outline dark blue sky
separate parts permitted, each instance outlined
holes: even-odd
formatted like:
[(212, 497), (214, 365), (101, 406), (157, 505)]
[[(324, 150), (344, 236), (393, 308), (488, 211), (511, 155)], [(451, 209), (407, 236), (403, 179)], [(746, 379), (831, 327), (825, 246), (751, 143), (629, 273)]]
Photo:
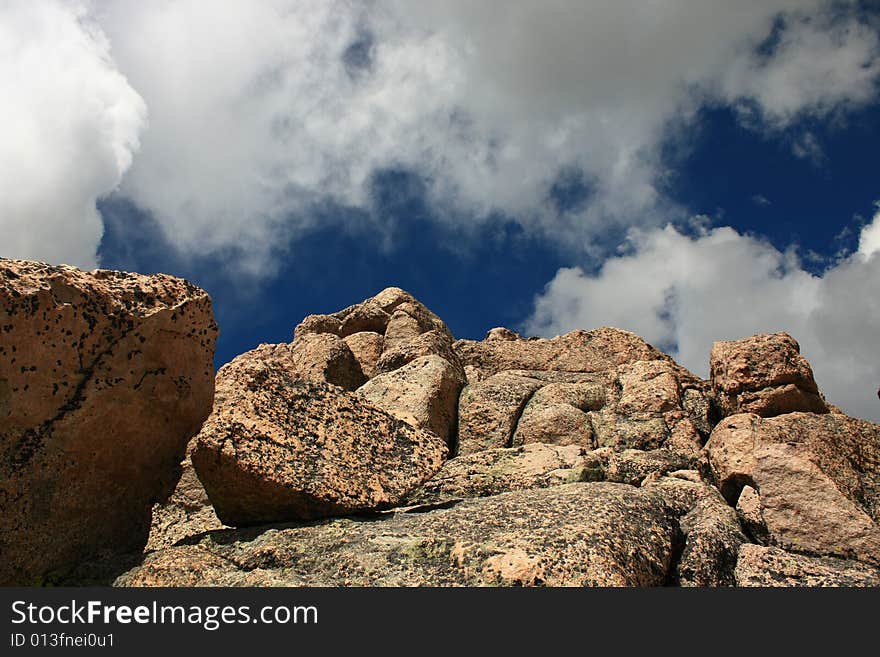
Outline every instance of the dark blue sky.
[[(393, 225), (391, 246), (365, 228), (342, 231), (331, 215), (355, 211), (325, 207), (326, 227), (287, 243), (279, 271), (267, 280), (243, 282), (234, 272), (234, 252), (209, 257), (179, 256), (150, 217), (123, 199), (110, 198), (99, 205), (106, 228), (99, 255), (103, 267), (150, 272), (163, 271), (190, 279), (211, 293), (221, 331), (215, 362), (219, 365), (261, 342), (289, 341), (294, 327), (306, 314), (335, 311), (393, 284), (409, 290), (445, 319), (457, 337), (481, 338), (489, 328), (500, 325), (518, 328), (532, 311), (534, 299), (560, 267), (583, 263), (557, 244), (527, 235), (515, 222), (499, 217), (466, 241), (431, 218), (417, 175), (393, 170), (376, 175), (373, 182), (373, 210)], [(730, 109), (704, 110), (688, 132), (688, 140), (666, 149), (669, 167), (676, 173), (668, 182), (667, 194), (691, 211), (712, 216), (714, 223), (761, 235), (782, 250), (792, 244), (830, 258), (842, 248), (854, 249), (861, 221), (869, 220), (880, 194), (876, 156), (880, 149), (880, 105), (872, 105), (835, 124), (802, 122), (785, 133), (767, 134), (743, 127)], [(559, 203), (573, 203), (590, 190), (575, 176), (570, 175), (555, 188)], [(813, 134), (824, 155), (817, 161), (795, 156), (792, 145), (806, 130)], [(806, 267), (818, 274), (825, 264), (804, 259)]]

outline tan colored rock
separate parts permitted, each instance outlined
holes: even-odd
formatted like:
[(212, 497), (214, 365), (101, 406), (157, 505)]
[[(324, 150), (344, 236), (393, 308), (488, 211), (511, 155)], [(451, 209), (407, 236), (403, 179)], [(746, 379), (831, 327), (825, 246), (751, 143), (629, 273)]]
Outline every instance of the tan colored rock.
[(574, 444), (589, 448), (595, 446), (595, 440), (588, 411), (602, 408), (606, 402), (604, 386), (588, 383), (549, 383), (534, 393), (523, 411), (513, 437), (513, 446), (534, 443), (546, 443), (562, 445)]
[(790, 553), (774, 547), (766, 547), (750, 544), (743, 544), (740, 549), (735, 573), (737, 586), (744, 587), (880, 587), (880, 569), (857, 562), (828, 557), (812, 557)]
[(736, 504), (736, 513), (742, 527), (754, 542), (766, 545), (769, 540), (767, 526), (763, 516), (763, 510), (759, 493), (749, 485), (744, 485)]
[(262, 359), (258, 352), (247, 352), (218, 371), (214, 409), (200, 433), (191, 459), (221, 521), (235, 526), (300, 519), (311, 519), (377, 509), (394, 505), (439, 469), (448, 452), (445, 444), (433, 434), (418, 430), (367, 403), (363, 398), (331, 385), (303, 381), (277, 361)]
[(0, 258), (0, 556), (0, 584), (34, 585), (50, 572), (60, 572), (102, 551), (118, 552), (141, 549), (148, 538), (151, 505), (170, 494), (180, 474), (179, 464), (189, 438), (196, 433), (210, 410), (213, 388), (213, 352), (217, 331), (207, 293), (185, 281), (165, 275), (148, 276), (101, 270), (88, 273), (69, 267)]
[(354, 308), (342, 318), (339, 330), (339, 336), (343, 338), (358, 332), (369, 331), (384, 334), (391, 316), (377, 303), (373, 299), (368, 299)]
[(460, 371), (438, 356), (432, 355), (419, 358), (394, 371), (376, 376), (357, 390), (357, 394), (375, 406), (418, 428), (433, 432), (449, 445), (454, 445), (457, 426), (457, 409), (459, 394), (465, 383)]
[(361, 386), (367, 379), (362, 370), (359, 362), (350, 348), (347, 342), (334, 335), (327, 333), (305, 334), (291, 344), (274, 346), (276, 351), (281, 352), (288, 346), (290, 355), (290, 366), (293, 372), (303, 379), (320, 383), (324, 382), (337, 385), (351, 392)]
[(301, 323), (294, 329), (294, 341), (307, 334), (313, 334), (330, 333), (338, 336), (341, 323), (338, 318), (331, 315), (316, 314), (305, 317)]
[(605, 467), (605, 477), (608, 481), (624, 483), (638, 486), (649, 476), (653, 474), (660, 476), (679, 470), (689, 470), (693, 465), (693, 461), (680, 453), (666, 449), (657, 449), (649, 451), (627, 449), (622, 451), (608, 450), (607, 463)]
[(498, 340), (503, 341), (512, 341), (525, 339), (521, 335), (504, 327), (496, 327), (489, 330), (485, 338), (486, 341)]
[(436, 509), (428, 513), (390, 513), (368, 522), (343, 518), (312, 525), (268, 529), (254, 539), (253, 532), (229, 531), (208, 535), (196, 546), (173, 547), (147, 556), (144, 563), (116, 580), (119, 586), (218, 585), (420, 586), (479, 585), (612, 586), (655, 586), (665, 584), (673, 574), (677, 523), (674, 511), (659, 492), (603, 482), (510, 492), (490, 497), (465, 500), (449, 508)]
[(437, 474), (410, 495), (406, 501), (406, 505), (440, 505), (456, 499), (495, 495), (505, 492), (535, 488), (542, 488), (581, 481), (595, 481), (604, 479), (600, 461), (577, 445), (561, 446), (541, 444), (529, 444), (521, 447), (483, 450), (448, 460)]
[(838, 414), (792, 413), (766, 419), (753, 414), (736, 415), (725, 419), (715, 428), (706, 447), (712, 472), (722, 492), (731, 504), (737, 502), (746, 484), (760, 493), (761, 512), (771, 544), (789, 551), (856, 559), (880, 565), (880, 467), (880, 426)]
[(223, 523), (218, 519), (205, 490), (198, 478), (191, 461), (191, 453), (195, 446), (194, 440), (188, 444), (186, 457), (181, 464), (182, 472), (180, 479), (171, 496), (166, 500), (153, 506), (150, 534), (144, 550), (151, 551), (172, 546), (180, 541), (206, 532), (224, 528)]
[(659, 414), (681, 408), (681, 401), (678, 381), (673, 368), (669, 363), (662, 361), (640, 361), (622, 369), (618, 378), (622, 391), (617, 404), (617, 413), (627, 415), (642, 413), (654, 413)]
[(365, 331), (349, 335), (344, 340), (357, 360), (364, 375), (368, 379), (373, 377), (376, 372), (376, 367), (382, 353), (384, 346), (384, 340), (383, 336), (377, 333), (369, 331)]
[(720, 408), (724, 416), (750, 412), (766, 417), (799, 411), (818, 413), (828, 413), (828, 408), (818, 391), (810, 365), (800, 353), (799, 343), (786, 333), (756, 335), (739, 341), (722, 341), (714, 343), (710, 356), (710, 379)]
[(516, 446), (534, 443), (543, 443), (559, 445), (579, 445), (589, 449), (595, 446), (595, 442), (590, 417), (580, 409), (568, 404), (536, 404), (533, 397), (524, 410), (513, 437), (512, 445)]
[(386, 328), (384, 338), (387, 350), (391, 352), (407, 344), (424, 332), (416, 319), (402, 310), (397, 309), (392, 315)]
[(469, 340), (460, 340), (455, 343), (455, 351), (459, 355), (462, 365), (475, 367), (486, 377), (508, 370), (549, 370), (569, 372), (598, 372), (612, 369), (624, 363), (652, 360), (670, 360), (669, 358), (634, 334), (614, 328), (602, 328), (589, 331), (576, 331), (550, 339), (487, 340), (480, 342)]
[(384, 374), (400, 368), (418, 358), (433, 355), (439, 356), (459, 370), (464, 378), (464, 373), (457, 356), (452, 348), (452, 343), (449, 337), (440, 331), (429, 331), (420, 334), (414, 338), (391, 349), (386, 346), (383, 353), (376, 366), (376, 374)]
[(474, 382), (464, 388), (459, 399), (458, 454), (463, 455), (471, 454), (485, 449), (509, 447), (513, 444), (513, 435), (522, 412), (533, 393), (543, 385), (541, 381), (508, 373), (499, 373), (482, 381)]

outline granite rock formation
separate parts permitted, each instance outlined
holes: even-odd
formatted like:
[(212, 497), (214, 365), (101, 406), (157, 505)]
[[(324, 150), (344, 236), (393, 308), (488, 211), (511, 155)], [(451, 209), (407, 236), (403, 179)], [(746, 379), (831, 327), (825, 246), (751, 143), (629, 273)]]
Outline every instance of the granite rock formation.
[(30, 584), (46, 580), (97, 554), (142, 549), (148, 538), (151, 506), (170, 494), (180, 474), (179, 465), (189, 439), (196, 434), (211, 408), (214, 376), (212, 361), (217, 330), (208, 293), (185, 281), (165, 275), (145, 276), (101, 269), (88, 273), (69, 267), (0, 259), (0, 584)]
[[(550, 339), (526, 338), (502, 326), (491, 329), (483, 341), (455, 340), (445, 322), (406, 291), (390, 288), (336, 313), (308, 316), (296, 327), (292, 343), (261, 346), (236, 358), (217, 372), (213, 410), (188, 448), (177, 487), (164, 503), (156, 493), (149, 544), (130, 553), (83, 560), (65, 582), (149, 586), (217, 585), (548, 586), (878, 586), (880, 582), (880, 425), (847, 416), (825, 400), (795, 339), (782, 332), (713, 345), (709, 380), (700, 379), (634, 334), (612, 328), (576, 331)], [(185, 431), (158, 477), (166, 494), (175, 482)], [(0, 419), (14, 417), (5, 376), (0, 376)], [(2, 347), (20, 355), (25, 333)], [(14, 379), (16, 389), (35, 380)]]

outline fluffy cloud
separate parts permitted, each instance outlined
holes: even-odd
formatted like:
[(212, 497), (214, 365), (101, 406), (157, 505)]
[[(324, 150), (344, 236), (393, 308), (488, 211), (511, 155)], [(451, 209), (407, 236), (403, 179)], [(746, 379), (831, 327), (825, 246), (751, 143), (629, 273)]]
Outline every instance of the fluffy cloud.
[(96, 198), (113, 191), (130, 165), (146, 115), (145, 103), (118, 72), (110, 58), (108, 42), (98, 26), (88, 19), (84, 5), (49, 1), (6, 0), (0, 10), (0, 135), (0, 255), (70, 263), (85, 267), (96, 266), (95, 252), (104, 228), (95, 207)]
[(862, 230), (859, 250), (816, 277), (803, 270), (794, 251), (781, 252), (760, 239), (740, 234), (728, 227), (700, 230), (696, 236), (685, 235), (670, 226), (632, 234), (626, 254), (610, 259), (593, 276), (577, 268), (561, 269), (536, 301), (535, 311), (527, 326), (529, 331), (547, 336), (580, 327), (610, 325), (631, 330), (676, 356), (682, 364), (705, 377), (708, 372), (708, 355), (713, 341), (740, 338), (760, 332), (787, 331), (797, 339), (827, 397), (852, 414), (877, 421), (880, 417), (876, 391), (880, 382), (880, 364), (875, 357), (880, 329), (880, 238), (880, 213)]
[[(152, 122), (121, 191), (155, 216), (178, 246), (201, 252), (239, 245), (257, 270), (270, 258), (273, 244), (312, 225), (311, 205), (325, 200), (370, 209), (369, 182), (377, 170), (402, 167), (423, 176), (437, 216), (463, 228), (500, 211), (559, 240), (587, 244), (610, 225), (656, 225), (684, 213), (658, 191), (657, 179), (664, 173), (658, 149), (670, 125), (704, 102), (732, 103), (751, 108), (778, 129), (804, 111), (820, 115), (870, 98), (877, 71), (876, 36), (850, 18), (826, 20), (822, 0), (661, 0), (647, 5), (640, 0), (605, 3), (511, 1), (498, 5), (455, 0), (434, 3), (264, 0), (229, 0), (221, 8), (209, 0), (143, 3), (136, 0), (96, 0), (94, 15), (111, 39), (115, 61), (148, 103)], [(549, 199), (549, 190), (561, 171), (581, 171), (591, 194), (587, 202), (562, 212)], [(772, 32), (780, 13), (787, 17), (775, 48), (758, 58), (753, 49)]]

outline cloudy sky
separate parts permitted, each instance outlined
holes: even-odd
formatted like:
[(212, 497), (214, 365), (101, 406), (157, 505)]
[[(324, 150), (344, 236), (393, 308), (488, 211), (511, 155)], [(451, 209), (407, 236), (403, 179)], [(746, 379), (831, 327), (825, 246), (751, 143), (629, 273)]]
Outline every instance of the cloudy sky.
[(334, 311), (392, 284), (407, 288), (445, 318), (458, 337), (479, 337), (498, 324), (547, 337), (574, 329), (611, 325), (635, 331), (704, 377), (712, 341), (784, 329), (798, 340), (828, 398), (856, 416), (880, 420), (880, 184), (876, 156), (880, 142), (880, 13), (875, 2), (802, 0), (673, 0), (443, 2), (263, 0), (3, 0), (0, 9), (0, 256), (182, 275), (211, 291), (221, 328), (217, 364), (261, 342), (288, 341), (294, 325), (307, 313)]

